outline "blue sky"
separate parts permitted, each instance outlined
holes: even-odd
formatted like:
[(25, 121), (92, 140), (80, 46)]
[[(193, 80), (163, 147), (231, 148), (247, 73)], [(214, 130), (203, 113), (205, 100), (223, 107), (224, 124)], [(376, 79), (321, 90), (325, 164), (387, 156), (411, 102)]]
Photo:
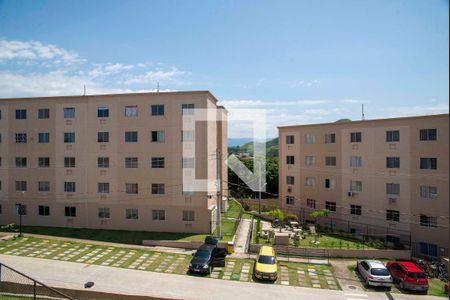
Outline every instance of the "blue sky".
[[(268, 136), (276, 136), (276, 126), (334, 121), (340, 118), (360, 119), (360, 104), (365, 103), (366, 117), (371, 118), (427, 114), (448, 112), (449, 88), (448, 0), (368, 1), (176, 1), (41, 1), (0, 1), (0, 97), (81, 94), (85, 83), (89, 94), (97, 93), (154, 90), (158, 81), (162, 90), (210, 90), (229, 108), (262, 108), (268, 111)], [(235, 137), (249, 136), (249, 131), (240, 129), (240, 124), (230, 124), (230, 136)]]

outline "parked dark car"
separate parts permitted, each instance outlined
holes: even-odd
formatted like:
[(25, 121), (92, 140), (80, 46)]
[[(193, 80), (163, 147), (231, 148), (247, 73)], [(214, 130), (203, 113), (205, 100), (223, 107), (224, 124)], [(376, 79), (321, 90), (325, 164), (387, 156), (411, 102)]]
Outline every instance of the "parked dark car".
[(217, 245), (219, 240), (218, 237), (212, 236), (207, 236), (204, 241), (204, 244), (213, 245)]
[(406, 290), (421, 291), (426, 292), (429, 286), (428, 281), (424, 272), (418, 266), (411, 262), (388, 262), (386, 266), (392, 276), (394, 282), (399, 284), (399, 288)]
[(204, 244), (197, 249), (197, 250), (193, 255), (193, 257), (189, 265), (189, 272), (193, 273), (206, 274), (210, 274), (214, 267), (225, 267), (225, 259), (227, 252), (225, 248), (218, 248), (217, 245)]

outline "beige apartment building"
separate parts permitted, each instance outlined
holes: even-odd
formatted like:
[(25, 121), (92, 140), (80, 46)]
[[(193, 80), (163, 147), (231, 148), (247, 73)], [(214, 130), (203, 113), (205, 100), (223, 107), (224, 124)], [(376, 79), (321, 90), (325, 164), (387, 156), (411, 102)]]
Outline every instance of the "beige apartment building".
[[(193, 114), (193, 108), (217, 109), (218, 115), (226, 116), (226, 109), (217, 105), (217, 99), (208, 91), (185, 92), (145, 93), (4, 99), (0, 99), (0, 224), (18, 223), (17, 204), (25, 205), (26, 214), (23, 218), (23, 224), (28, 225), (175, 232), (210, 233), (216, 228), (216, 191), (183, 191), (183, 173), (188, 169), (195, 170), (195, 178), (216, 180), (217, 176), (216, 150), (221, 149), (222, 178), (226, 183), (227, 175), (224, 160), (227, 156), (227, 124), (226, 117), (215, 122), (197, 122), (194, 131), (182, 131), (182, 115)], [(183, 148), (188, 142), (195, 143), (195, 157), (183, 157)]]
[(380, 238), (388, 242), (407, 244), (411, 242), (414, 249), (422, 255), (433, 257), (448, 255), (449, 233), (449, 114), (346, 122), (279, 127), (279, 190), (281, 206), (287, 212), (298, 214), (302, 219), (313, 221), (309, 215), (311, 211), (327, 208), (330, 212), (329, 217), (319, 219), (321, 224), (340, 230)]

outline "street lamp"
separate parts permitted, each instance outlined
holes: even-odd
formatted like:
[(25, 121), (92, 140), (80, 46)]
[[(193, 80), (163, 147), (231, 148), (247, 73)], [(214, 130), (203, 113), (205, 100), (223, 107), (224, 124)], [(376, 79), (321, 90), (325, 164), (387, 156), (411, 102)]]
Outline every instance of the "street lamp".
[(19, 216), (19, 237), (23, 236), (22, 235), (22, 216), (26, 214), (26, 206), (20, 203), (19, 202), (16, 206), (17, 212)]

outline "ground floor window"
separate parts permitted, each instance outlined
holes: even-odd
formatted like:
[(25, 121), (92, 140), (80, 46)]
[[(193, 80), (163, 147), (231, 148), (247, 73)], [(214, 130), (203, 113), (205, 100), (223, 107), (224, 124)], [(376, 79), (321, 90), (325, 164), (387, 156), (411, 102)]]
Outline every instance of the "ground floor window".
[(195, 219), (195, 212), (193, 211), (183, 211), (182, 220), (185, 221), (194, 221)]
[(50, 214), (50, 210), (49, 206), (47, 206), (39, 205), (38, 208), (38, 214), (41, 216), (49, 216)]
[(292, 196), (286, 196), (286, 204), (289, 205), (294, 205), (294, 197)]
[(165, 220), (165, 210), (152, 210), (152, 220)]
[(109, 219), (110, 217), (110, 209), (108, 208), (99, 208), (98, 211), (98, 217), (102, 219)]
[(66, 206), (65, 209), (65, 216), (68, 217), (76, 217), (76, 207), (70, 206)]
[(136, 208), (132, 208), (134, 209), (126, 209), (126, 219), (138, 219), (138, 209)]
[(332, 212), (336, 212), (336, 202), (334, 202), (326, 201), (326, 203), (325, 208)]

